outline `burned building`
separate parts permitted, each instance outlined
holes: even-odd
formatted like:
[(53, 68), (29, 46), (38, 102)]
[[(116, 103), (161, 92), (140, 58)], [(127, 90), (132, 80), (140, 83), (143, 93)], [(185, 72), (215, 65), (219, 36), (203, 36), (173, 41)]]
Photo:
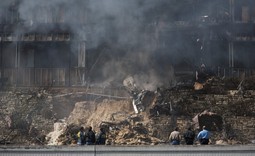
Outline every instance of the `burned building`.
[(47, 2), (43, 5), (28, 6), (28, 9), (24, 9), (20, 6), (33, 5), (33, 1), (12, 0), (14, 1), (1, 1), (2, 4), (0, 10), (0, 21), (1, 61), (1, 81), (2, 85), (21, 86), (60, 86), (81, 85), (84, 83), (85, 65), (85, 38), (76, 34), (79, 31), (75, 31), (70, 27), (70, 23), (75, 23), (76, 29), (81, 29), (86, 17), (86, 10), (80, 10), (76, 16), (74, 11), (74, 14), (72, 18), (65, 16), (65, 8), (58, 4), (48, 5)]
[[(66, 122), (66, 119), (78, 125), (102, 125), (114, 130), (112, 138), (117, 140), (116, 144), (127, 144), (127, 138), (129, 143), (134, 144), (163, 143), (156, 138), (164, 139), (168, 137), (171, 129), (177, 124), (183, 131), (187, 125), (193, 125), (192, 117), (197, 116), (195, 121), (196, 128), (205, 125), (211, 129), (218, 132), (216, 139), (222, 138), (221, 133), (227, 139), (234, 139), (247, 143), (255, 139), (254, 128), (254, 77), (248, 77), (254, 75), (254, 68), (253, 55), (255, 3), (251, 0), (128, 0), (0, 0), (0, 90), (14, 86), (14, 90), (2, 91), (0, 116), (3, 120), (0, 125), (3, 132), (0, 143), (16, 142), (24, 143), (24, 139), (19, 140), (15, 137), (23, 137), (26, 131), (28, 142), (40, 142), (36, 136), (40, 133), (46, 134), (53, 130), (54, 121)], [(204, 76), (205, 81), (196, 81), (199, 87), (194, 86), (195, 71), (199, 68), (220, 77), (208, 78)], [(227, 79), (228, 76), (243, 79)], [(118, 139), (115, 130), (124, 130), (119, 132)], [(79, 86), (73, 89), (64, 87)], [(12, 133), (12, 137), (5, 137)], [(233, 140), (229, 144), (236, 144)]]
[[(213, 1), (205, 0), (198, 0), (194, 1), (183, 1), (181, 5), (182, 6), (180, 10), (174, 12), (176, 14), (172, 17), (168, 16), (159, 21), (158, 27), (159, 29), (159, 47), (166, 52), (170, 49), (175, 49), (175, 53), (179, 53), (182, 55), (173, 55), (172, 59), (178, 74), (178, 69), (182, 70), (186, 67), (184, 71), (196, 68), (203, 64), (210, 68), (216, 75), (223, 76), (239, 76), (244, 75), (249, 76), (254, 75), (254, 65), (253, 61), (254, 55), (253, 51), (254, 49), (253, 43), (254, 33), (254, 8), (255, 3), (250, 0), (217, 0)], [(173, 14), (174, 11), (168, 11), (168, 14)], [(181, 45), (176, 43), (181, 41)], [(175, 42), (174, 41), (170, 38), (175, 38)]]
[[(51, 1), (39, 2), (28, 0), (5, 0), (0, 7), (0, 48), (1, 84), (12, 86), (84, 86), (91, 76), (98, 77), (90, 73), (97, 68), (104, 68), (111, 64), (105, 59), (109, 58), (115, 62), (128, 60), (125, 64), (119, 63), (123, 66), (120, 70), (127, 75), (134, 72), (130, 69), (126, 69), (134, 63), (144, 64), (133, 67), (143, 71), (148, 64), (144, 60), (134, 61), (126, 57), (132, 55), (139, 50), (150, 50), (149, 57), (157, 74), (161, 73), (170, 66), (174, 67), (176, 76), (192, 72), (202, 63), (209, 67), (216, 74), (222, 76), (228, 76), (253, 75), (253, 69), (255, 65), (253, 60), (254, 54), (254, 33), (255, 3), (251, 0), (185, 0), (180, 2), (176, 0), (167, 1), (163, 0), (155, 1), (133, 1), (127, 6), (133, 9), (123, 9), (122, 1), (115, 6), (110, 5), (118, 3), (114, 1), (96, 2), (104, 4), (97, 4), (101, 9), (96, 8), (91, 0)], [(97, 16), (96, 13), (108, 8), (111, 12), (104, 16)], [(104, 59), (97, 59), (102, 55), (102, 51), (113, 54), (104, 54)], [(115, 49), (111, 47), (117, 44), (121, 44)], [(115, 51), (125, 51), (123, 55)], [(115, 74), (124, 79), (124, 75)], [(143, 59), (147, 59), (142, 52)], [(116, 67), (112, 66), (110, 71)], [(103, 71), (99, 72), (102, 76)], [(104, 74), (107, 76), (112, 74)]]

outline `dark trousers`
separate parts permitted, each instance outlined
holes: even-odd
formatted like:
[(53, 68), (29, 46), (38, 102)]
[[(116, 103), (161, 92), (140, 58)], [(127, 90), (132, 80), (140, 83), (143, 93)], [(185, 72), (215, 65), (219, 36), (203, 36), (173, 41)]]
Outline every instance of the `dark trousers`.
[(194, 141), (194, 138), (192, 138), (186, 137), (185, 140), (186, 144), (189, 145), (193, 145)]
[(189, 145), (193, 145), (193, 140), (186, 140), (186, 144)]
[(86, 145), (93, 145), (95, 144), (90, 141), (88, 141), (87, 140)]
[(173, 145), (180, 145), (180, 141), (178, 140), (174, 140), (170, 143)]
[(208, 145), (209, 141), (209, 139), (208, 139), (202, 138), (204, 139), (200, 139), (200, 144), (203, 145)]

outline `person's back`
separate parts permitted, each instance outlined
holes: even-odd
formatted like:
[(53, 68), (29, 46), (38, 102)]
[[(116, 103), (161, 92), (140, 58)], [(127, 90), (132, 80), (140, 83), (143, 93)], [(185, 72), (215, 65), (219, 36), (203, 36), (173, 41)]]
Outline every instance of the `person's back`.
[(95, 143), (95, 134), (92, 130), (92, 127), (89, 127), (89, 129), (87, 133), (86, 134), (86, 143), (87, 145), (91, 145)]
[(190, 129), (192, 128), (187, 128), (189, 129), (185, 132), (184, 137), (185, 141), (187, 145), (193, 145), (193, 144), (195, 137), (195, 133)]
[(78, 133), (77, 134), (78, 139), (77, 144), (80, 145), (84, 145), (85, 143), (85, 136), (84, 127), (81, 127)]
[(180, 136), (180, 132), (178, 130), (180, 129), (176, 128), (175, 129), (173, 132), (172, 131), (169, 137), (169, 139), (172, 145), (179, 145), (180, 143), (181, 137)]
[(200, 144), (205, 145), (207, 145), (209, 143), (210, 133), (208, 130), (207, 131), (205, 126), (203, 126), (203, 130), (199, 132), (198, 136), (197, 137), (198, 140), (199, 138)]
[(100, 132), (97, 138), (97, 144), (100, 145), (104, 145), (106, 141), (106, 134), (102, 128), (101, 127)]

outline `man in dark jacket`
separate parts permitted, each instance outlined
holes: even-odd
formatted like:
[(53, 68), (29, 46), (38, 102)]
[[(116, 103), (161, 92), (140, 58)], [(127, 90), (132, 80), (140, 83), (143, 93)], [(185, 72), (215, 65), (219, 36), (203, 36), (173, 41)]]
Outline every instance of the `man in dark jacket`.
[(95, 144), (95, 134), (92, 130), (92, 127), (89, 127), (88, 132), (86, 134), (86, 145), (91, 145)]
[(190, 126), (188, 129), (184, 134), (184, 138), (187, 145), (193, 145), (195, 137), (195, 134), (192, 130)]
[(97, 144), (100, 145), (105, 145), (106, 139), (106, 134), (103, 128), (100, 128), (100, 132), (97, 137)]

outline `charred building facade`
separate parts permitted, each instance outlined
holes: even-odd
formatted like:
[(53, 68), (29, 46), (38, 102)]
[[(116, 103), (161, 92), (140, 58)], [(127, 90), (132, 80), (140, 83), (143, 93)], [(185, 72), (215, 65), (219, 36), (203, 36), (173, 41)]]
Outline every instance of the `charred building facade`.
[[(174, 55), (173, 60), (180, 60), (175, 65), (175, 69), (181, 69), (185, 66), (191, 69), (197, 68), (199, 65), (204, 64), (210, 68), (216, 75), (223, 76), (239, 76), (244, 75), (249, 76), (254, 75), (254, 70), (255, 65), (253, 59), (255, 55), (254, 52), (254, 19), (255, 3), (251, 0), (217, 0), (213, 1), (207, 0), (197, 0), (195, 1), (187, 1), (183, 2), (181, 10), (177, 11), (171, 22), (166, 18), (161, 21), (161, 25), (163, 28), (158, 32), (162, 33), (158, 43), (162, 45), (158, 46), (162, 48), (166, 51), (169, 49), (177, 49), (175, 53), (181, 53), (181, 57)], [(169, 38), (174, 38), (183, 44), (177, 48), (174, 48), (175, 44)]]
[[(0, 9), (0, 64), (1, 68), (0, 75), (2, 85), (18, 86), (82, 86), (88, 81), (92, 70), (97, 67), (101, 67), (98, 62), (105, 59), (97, 59), (106, 51), (110, 53), (112, 51), (125, 51), (129, 46), (128, 51), (136, 49), (151, 50), (150, 54), (155, 63), (159, 62), (168, 67), (172, 65), (177, 73), (180, 71), (194, 71), (196, 67), (202, 63), (211, 68), (217, 75), (232, 76), (240, 76), (243, 72), (247, 75), (253, 75), (254, 71), (252, 70), (255, 66), (253, 59), (255, 55), (254, 51), (255, 31), (255, 2), (252, 0), (214, 0), (213, 2), (209, 0), (185, 0), (180, 2), (176, 0), (169, 1), (165, 0), (159, 0), (158, 2), (137, 0), (131, 1), (136, 7), (130, 6), (138, 10), (141, 9), (143, 13), (137, 11), (134, 17), (139, 24), (133, 22), (128, 18), (124, 19), (116, 25), (117, 16), (111, 12), (103, 18), (99, 18), (95, 13), (100, 11), (91, 0), (73, 0), (69, 1), (65, 0), (57, 0), (41, 2), (30, 0), (3, 0)], [(127, 34), (133, 30), (133, 27), (139, 27), (135, 30), (141, 30), (142, 34), (136, 35), (144, 37), (133, 37), (144, 41), (137, 44), (127, 44), (123, 47), (119, 47), (113, 50), (111, 44), (116, 44), (125, 42), (126, 38), (133, 39)], [(115, 60), (126, 60), (120, 57), (134, 55), (125, 53), (125, 55), (114, 53), (106, 56), (117, 55)], [(119, 5), (112, 7), (118, 10), (122, 10), (123, 5)], [(108, 5), (116, 3), (114, 0), (110, 0)], [(109, 7), (105, 0), (103, 7)], [(123, 12), (123, 17), (131, 12)], [(112, 35), (118, 33), (117, 30), (123, 33), (118, 35)], [(132, 72), (132, 70), (128, 69), (124, 72)], [(119, 35), (125, 36), (121, 40)], [(104, 33), (98, 33), (101, 29)]]
[[(1, 1), (2, 4), (0, 10), (0, 27), (1, 55), (1, 78), (2, 84), (20, 86), (57, 86), (80, 85), (84, 82), (85, 62), (85, 40), (83, 37), (76, 34), (79, 31), (74, 31), (69, 26), (71, 22), (76, 24), (77, 29), (81, 28), (86, 17), (86, 10), (80, 10), (79, 15), (75, 15), (71, 18), (64, 16), (65, 10), (66, 9), (59, 4), (47, 5), (51, 2), (45, 2), (45, 5), (35, 5), (33, 6), (33, 1), (12, 0), (14, 1)], [(25, 7), (30, 4), (32, 5), (27, 8), (22, 9), (20, 6), (24, 5)]]

